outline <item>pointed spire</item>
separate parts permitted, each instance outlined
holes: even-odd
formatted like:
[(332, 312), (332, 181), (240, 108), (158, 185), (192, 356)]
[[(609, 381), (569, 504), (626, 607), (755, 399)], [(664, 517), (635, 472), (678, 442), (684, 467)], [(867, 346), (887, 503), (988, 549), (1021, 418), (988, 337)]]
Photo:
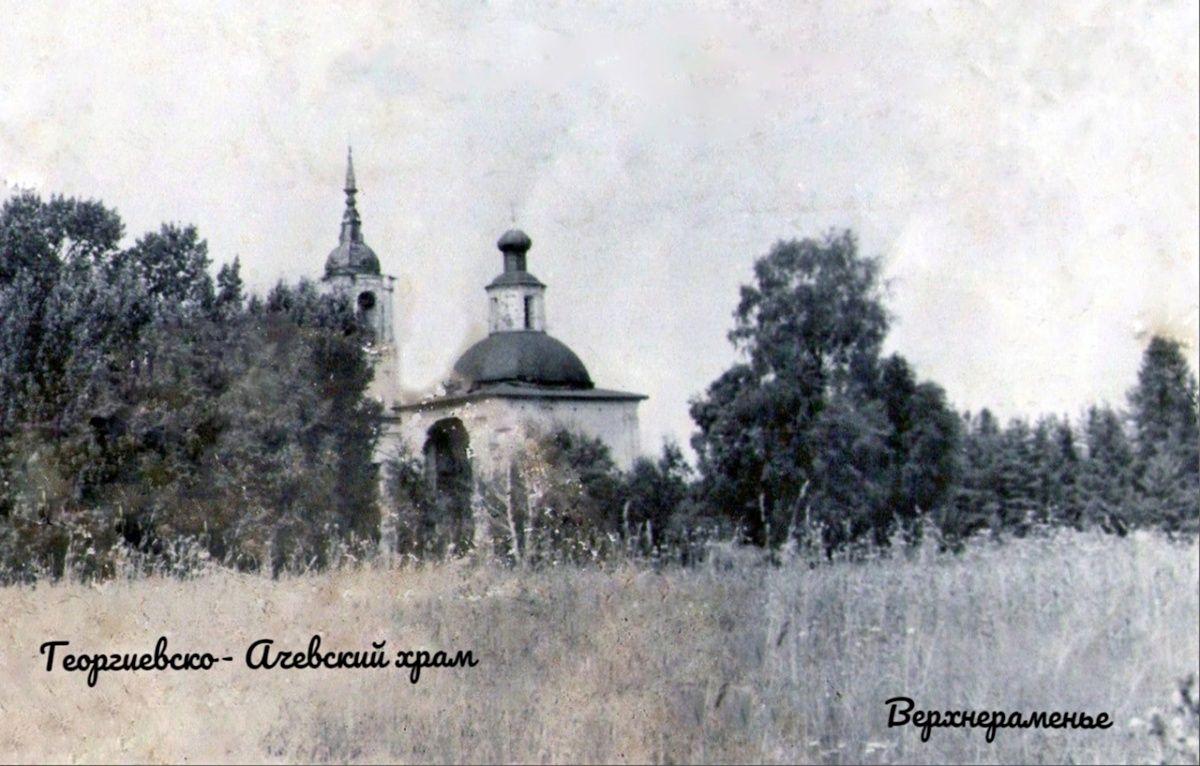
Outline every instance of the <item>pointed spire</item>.
[(350, 274), (381, 274), (378, 258), (364, 240), (361, 227), (361, 220), (356, 205), (357, 186), (353, 165), (352, 150), (348, 148), (346, 178), (344, 191), (346, 196), (338, 246), (333, 249), (326, 260), (326, 277)]
[(353, 194), (357, 192), (356, 183), (353, 165), (352, 151), (352, 147), (348, 147), (347, 164), (346, 185), (344, 191), (348, 194)]
[(355, 198), (357, 192), (356, 183), (352, 159), (352, 148), (348, 146), (346, 181), (344, 191), (346, 195), (346, 207), (344, 212), (339, 241), (343, 243), (352, 242), (359, 243), (363, 242), (361, 230), (361, 219), (357, 210)]

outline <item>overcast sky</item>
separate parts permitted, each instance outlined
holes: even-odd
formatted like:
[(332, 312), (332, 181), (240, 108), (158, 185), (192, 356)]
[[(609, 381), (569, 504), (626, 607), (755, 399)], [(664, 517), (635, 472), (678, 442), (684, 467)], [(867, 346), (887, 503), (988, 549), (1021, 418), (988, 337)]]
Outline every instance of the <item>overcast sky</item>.
[(946, 389), (958, 409), (990, 407), (1004, 417), (1053, 411), (1075, 417), (1092, 401), (1122, 405), (1149, 333), (1183, 340), (1196, 366), (1198, 325), (1198, 14), (1195, 2), (844, 2), (617, 3), (409, 2), (305, 3), (205, 2), (148, 4), (0, 2), (0, 185), (98, 198), (120, 211), (131, 239), (167, 220), (197, 224), (218, 263), (240, 256), (251, 287), (320, 274), (339, 229), (346, 144), (353, 142), (365, 237), (403, 286), (398, 295), (404, 383), (416, 390), (443, 380), (458, 353), (487, 332), (484, 286), (501, 268), (494, 242), (514, 221), (533, 238), (529, 269), (547, 284), (548, 330), (579, 353), (599, 386), (643, 392), (642, 443), (652, 453), (667, 435), (685, 443), (692, 431), (686, 403), (735, 359), (726, 338), (739, 287), (775, 241), (850, 227), (866, 252), (883, 257), (895, 322), (887, 344)]

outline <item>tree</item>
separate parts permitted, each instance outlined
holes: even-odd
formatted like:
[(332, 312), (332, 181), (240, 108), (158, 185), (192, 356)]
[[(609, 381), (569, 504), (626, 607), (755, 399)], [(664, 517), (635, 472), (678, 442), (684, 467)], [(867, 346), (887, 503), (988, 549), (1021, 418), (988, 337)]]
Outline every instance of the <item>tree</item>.
[(948, 406), (943, 388), (931, 382), (919, 382), (907, 361), (899, 355), (893, 355), (883, 362), (871, 397), (881, 402), (888, 421), (886, 443), (886, 493), (872, 526), (880, 543), (889, 531), (893, 520), (902, 523), (911, 539), (921, 530), (916, 522), (922, 513), (938, 511), (948, 499), (960, 472), (959, 452), (960, 434), (958, 418)]
[(127, 269), (142, 280), (151, 296), (163, 301), (174, 302), (190, 301), (208, 308), (214, 300), (212, 280), (208, 273), (210, 263), (207, 253), (207, 243), (200, 239), (195, 227), (164, 224), (158, 232), (148, 233), (139, 239), (133, 247), (121, 253), (114, 261), (114, 267)]
[(1034, 525), (1065, 524), (1082, 527), (1085, 523), (1080, 457), (1069, 421), (1050, 416), (1041, 418), (1031, 427), (1024, 418), (1014, 418), (1001, 430), (991, 412), (984, 408), (975, 419), (968, 415), (963, 418), (964, 438), (961, 456), (963, 467), (959, 484), (955, 491), (955, 515), (941, 518), (943, 533), (957, 545), (965, 536), (989, 527), (994, 533), (1011, 532), (1020, 535), (1028, 533)]
[(667, 441), (658, 460), (641, 457), (634, 464), (624, 480), (621, 492), (624, 501), (622, 507), (622, 533), (627, 539), (644, 540), (651, 546), (661, 546), (680, 531), (673, 528), (688, 498), (691, 469), (677, 444)]
[(605, 444), (599, 440), (564, 428), (558, 428), (549, 432), (528, 434), (499, 476), (477, 477), (480, 512), (486, 517), (493, 551), (514, 563), (529, 564), (570, 561), (579, 562), (590, 561), (610, 553), (621, 532), (622, 479)]
[(1197, 424), (1197, 380), (1189, 369), (1179, 342), (1156, 336), (1151, 339), (1144, 353), (1137, 384), (1129, 393), (1129, 404), (1134, 425), (1138, 457), (1145, 461), (1155, 452), (1164, 449), (1191, 447), (1192, 453), (1200, 442), (1200, 431)]
[(241, 309), (244, 301), (243, 281), (240, 275), (240, 258), (236, 257), (232, 263), (222, 265), (218, 273), (216, 281), (217, 292), (216, 297), (216, 304), (219, 310), (236, 312)]
[(1046, 415), (1037, 421), (1033, 434), (1033, 450), (1036, 467), (1036, 498), (1042, 522), (1064, 524), (1078, 528), (1082, 526), (1083, 512), (1079, 485), (1080, 477), (1080, 457), (1073, 428), (1067, 419)]
[(123, 233), (123, 225), (115, 211), (108, 210), (100, 202), (54, 196), (46, 203), (35, 193), (25, 192), (8, 199), (0, 210), (0, 285), (5, 285), (22, 275), (35, 277), (38, 281), (54, 277), (64, 265), (75, 263), (101, 263), (107, 261), (116, 251)]
[(552, 534), (561, 537), (567, 544), (615, 532), (619, 529), (620, 511), (620, 480), (608, 447), (598, 439), (565, 429), (557, 429), (539, 438), (534, 449), (524, 456), (524, 460), (535, 463), (546, 479), (540, 503), (544, 512), (553, 515), (556, 523)]
[(889, 322), (882, 301), (878, 260), (860, 255), (853, 235), (842, 231), (818, 240), (780, 242), (755, 264), (755, 285), (743, 287), (730, 338), (744, 359), (717, 379), (690, 407), (699, 431), (693, 438), (706, 499), (742, 524), (749, 540), (761, 545), (778, 545), (802, 528), (823, 527), (826, 543), (833, 546), (871, 530), (883, 540), (897, 520), (932, 510), (944, 501), (956, 468), (952, 455), (957, 446), (956, 424), (939, 387), (918, 383), (899, 356), (882, 365), (878, 356)]
[[(92, 483), (111, 469), (111, 454), (123, 446), (102, 412), (120, 400), (139, 361), (152, 315), (144, 286), (121, 269), (111, 269), (123, 230), (119, 217), (98, 202), (55, 197), (47, 201), (27, 192), (9, 199), (0, 211), (0, 479), (0, 516), (8, 521), (0, 526), (0, 569), (61, 571), (73, 544), (84, 550), (106, 549), (114, 541), (111, 512), (94, 506), (87, 492)], [(103, 431), (109, 454), (100, 447), (92, 429)]]
[(1178, 342), (1155, 336), (1148, 345), (1144, 353), (1137, 384), (1128, 394), (1135, 446), (1134, 480), (1138, 491), (1137, 521), (1172, 529), (1200, 527), (1200, 429), (1197, 406), (1197, 380), (1190, 370)]
[(75, 414), (70, 407), (73, 393), (82, 385), (93, 382), (113, 334), (128, 346), (137, 341), (138, 331), (148, 319), (135, 286), (119, 275), (109, 279), (98, 278), (97, 268), (113, 257), (124, 229), (117, 215), (97, 202), (55, 197), (45, 203), (35, 194), (25, 193), (9, 199), (0, 210), (0, 438), (23, 421), (58, 421)]
[(311, 283), (276, 288), (267, 302), (253, 298), (244, 310), (238, 262), (221, 270), (215, 294), (205, 245), (194, 227), (164, 226), (122, 252), (120, 219), (100, 204), (56, 197), (47, 202), (27, 193), (9, 200), (0, 211), (0, 579), (62, 573), (72, 550), (89, 552), (72, 563), (84, 577), (111, 574), (114, 553), (123, 542), (162, 564), (186, 544), (198, 544), (218, 559), (245, 568), (322, 566), (332, 545), (353, 541), (371, 543), (377, 534), (375, 445), (377, 405), (363, 396), (372, 374), (363, 349), (363, 331), (346, 301), (318, 295)]
[(1086, 452), (1080, 471), (1081, 500), (1083, 509), (1081, 522), (1085, 526), (1095, 524), (1109, 531), (1123, 533), (1132, 522), (1131, 513), (1133, 470), (1133, 452), (1119, 414), (1108, 406), (1093, 406), (1088, 409), (1083, 429)]
[(435, 506), (435, 499), (430, 489), (425, 467), (421, 459), (411, 454), (402, 444), (397, 451), (387, 456), (384, 462), (386, 489), (387, 514), (383, 520), (382, 528), (383, 542), (389, 552), (418, 557), (433, 550), (432, 544), (435, 530), (431, 513)]
[(937, 524), (945, 540), (956, 549), (970, 536), (983, 529), (999, 526), (1001, 516), (1000, 497), (998, 492), (999, 430), (996, 419), (988, 409), (984, 408), (976, 416), (968, 412), (961, 415), (961, 467), (958, 483), (954, 490), (953, 507), (944, 509), (938, 516)]

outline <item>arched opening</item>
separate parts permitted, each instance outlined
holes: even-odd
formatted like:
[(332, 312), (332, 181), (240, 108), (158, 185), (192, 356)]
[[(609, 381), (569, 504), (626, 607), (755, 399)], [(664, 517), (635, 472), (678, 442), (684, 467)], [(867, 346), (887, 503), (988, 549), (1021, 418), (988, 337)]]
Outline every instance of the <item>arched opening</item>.
[(357, 304), (359, 317), (361, 324), (373, 334), (377, 333), (376, 319), (377, 305), (376, 295), (370, 291), (364, 291), (357, 296)]
[(471, 501), (472, 489), (472, 474), (469, 456), (469, 435), (459, 418), (444, 418), (434, 423), (427, 431), (427, 438), (423, 449), (426, 477), (433, 502), (424, 526), (429, 535), (428, 545), (438, 553), (445, 553), (451, 545), (456, 552), (466, 550), (471, 544), (473, 533)]

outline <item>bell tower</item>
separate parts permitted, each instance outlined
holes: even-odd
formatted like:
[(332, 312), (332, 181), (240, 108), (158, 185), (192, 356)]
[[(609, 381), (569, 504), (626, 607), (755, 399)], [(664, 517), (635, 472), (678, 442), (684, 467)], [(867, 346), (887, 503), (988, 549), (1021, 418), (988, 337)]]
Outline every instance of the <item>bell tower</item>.
[(373, 337), (367, 350), (373, 364), (374, 376), (367, 393), (371, 397), (382, 402), (386, 413), (399, 403), (399, 354), (394, 331), (394, 277), (381, 273), (379, 259), (363, 238), (361, 218), (356, 205), (357, 188), (352, 158), (352, 150), (348, 150), (345, 186), (345, 203), (338, 244), (329, 254), (320, 286), (323, 292), (346, 297), (366, 327), (370, 328)]

